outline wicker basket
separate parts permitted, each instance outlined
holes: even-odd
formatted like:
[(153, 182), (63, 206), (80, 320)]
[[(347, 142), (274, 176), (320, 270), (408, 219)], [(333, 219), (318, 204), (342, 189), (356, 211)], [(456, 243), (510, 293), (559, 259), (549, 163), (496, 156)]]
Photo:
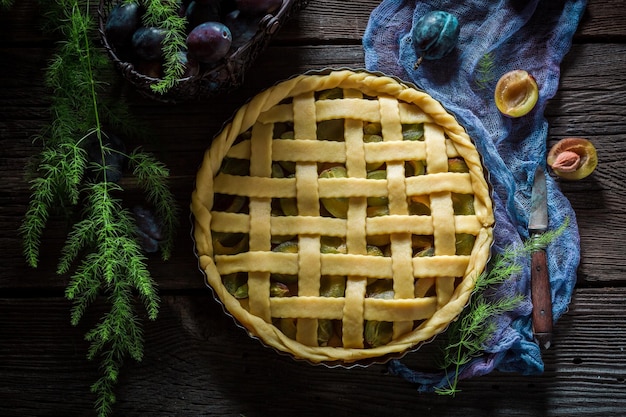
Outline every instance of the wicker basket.
[(273, 14), (268, 14), (261, 18), (258, 31), (250, 40), (237, 49), (232, 51), (215, 66), (203, 71), (196, 75), (180, 79), (174, 86), (165, 93), (161, 94), (153, 91), (151, 86), (159, 82), (158, 78), (147, 76), (135, 70), (133, 63), (122, 60), (108, 41), (104, 30), (108, 13), (121, 0), (101, 0), (98, 11), (99, 25), (99, 33), (104, 46), (115, 65), (125, 79), (131, 83), (139, 93), (156, 101), (172, 103), (202, 99), (211, 97), (234, 90), (243, 83), (244, 76), (248, 69), (262, 51), (266, 48), (272, 37), (285, 22), (308, 4), (308, 0), (284, 0), (280, 8)]

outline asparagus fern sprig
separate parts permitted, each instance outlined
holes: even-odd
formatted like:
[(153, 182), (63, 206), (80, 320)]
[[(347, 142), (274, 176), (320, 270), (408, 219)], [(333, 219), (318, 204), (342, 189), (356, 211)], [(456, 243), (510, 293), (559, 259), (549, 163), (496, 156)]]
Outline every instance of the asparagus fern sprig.
[(146, 26), (160, 27), (166, 30), (166, 35), (163, 41), (164, 71), (163, 77), (155, 84), (150, 87), (157, 93), (163, 94), (173, 87), (182, 76), (185, 70), (183, 62), (181, 61), (179, 52), (185, 49), (185, 31), (187, 22), (186, 18), (179, 15), (179, 10), (180, 6), (179, 1), (165, 0), (141, 0), (145, 7), (146, 11), (143, 17), (143, 21)]
[[(167, 183), (161, 179), (169, 177), (169, 171), (164, 164), (156, 160), (153, 155), (137, 150), (136, 150), (129, 155), (129, 164), (132, 169), (133, 174), (138, 180), (140, 185), (145, 192), (147, 201), (154, 207), (157, 218), (161, 219), (161, 226), (163, 230), (163, 234), (170, 237), (174, 236), (175, 229), (178, 224), (177, 208), (177, 204), (173, 196), (168, 189)], [(164, 259), (169, 259), (173, 248), (173, 239), (170, 238), (163, 241), (160, 246), (161, 251)]]
[(474, 292), (468, 309), (458, 320), (451, 325), (449, 331), (453, 338), (446, 347), (444, 353), (443, 368), (446, 373), (448, 385), (437, 389), (437, 394), (453, 395), (459, 391), (457, 387), (462, 366), (467, 364), (484, 350), (485, 345), (493, 336), (496, 329), (494, 318), (502, 314), (515, 309), (523, 300), (523, 296), (519, 295), (491, 300), (480, 291), (499, 284), (511, 276), (520, 272), (521, 266), (517, 264), (506, 264), (502, 257), (501, 258), (496, 261), (497, 268), (492, 269), (490, 273), (481, 275), (477, 281), (478, 290)]
[[(57, 33), (64, 37), (46, 71), (46, 83), (51, 91), (51, 123), (39, 136), (43, 147), (36, 163), (36, 176), (31, 183), (31, 198), (20, 231), (23, 239), (25, 256), (30, 266), (37, 267), (43, 233), (49, 219), (60, 207), (73, 221), (59, 259), (57, 273), (71, 275), (65, 291), (66, 298), (72, 301), (71, 324), (78, 325), (88, 308), (99, 296), (109, 307), (101, 319), (85, 336), (90, 345), (87, 353), (88, 359), (100, 359), (101, 376), (91, 387), (96, 396), (95, 406), (100, 417), (109, 415), (115, 401), (114, 388), (124, 359), (128, 357), (140, 361), (143, 354), (143, 337), (135, 299), (140, 300), (150, 320), (157, 319), (159, 300), (156, 285), (147, 268), (145, 256), (137, 236), (137, 222), (120, 197), (124, 188), (115, 180), (117, 168), (110, 163), (112, 155), (123, 155), (139, 185), (145, 192), (147, 201), (155, 210), (162, 223), (165, 239), (161, 247), (162, 258), (170, 257), (177, 218), (177, 210), (174, 198), (167, 186), (168, 169), (153, 156), (138, 149), (127, 155), (110, 145), (104, 125), (128, 132), (134, 130), (124, 124), (129, 114), (122, 103), (109, 104), (102, 93), (106, 86), (103, 82), (110, 61), (93, 43), (94, 23), (90, 17), (90, 0), (58, 0), (52, 3), (42, 2), (51, 7), (51, 15), (56, 17)], [(91, 156), (95, 145), (97, 157)]]
[(436, 389), (437, 394), (448, 395), (453, 395), (457, 393), (460, 374), (462, 367), (481, 354), (489, 341), (493, 338), (497, 329), (496, 318), (501, 315), (514, 310), (524, 301), (524, 296), (520, 294), (512, 295), (504, 295), (498, 294), (497, 287), (520, 274), (523, 268), (520, 260), (526, 258), (534, 250), (545, 247), (564, 231), (568, 224), (567, 220), (558, 229), (533, 237), (517, 247), (510, 247), (495, 256), (488, 271), (483, 272), (477, 279), (468, 305), (458, 320), (452, 323), (448, 331), (449, 337), (448, 343), (444, 350), (442, 368), (447, 376), (447, 385)]
[(494, 56), (493, 52), (488, 52), (482, 56), (477, 65), (476, 72), (475, 83), (479, 89), (486, 89), (489, 85), (495, 78), (495, 72), (494, 74), (495, 65)]

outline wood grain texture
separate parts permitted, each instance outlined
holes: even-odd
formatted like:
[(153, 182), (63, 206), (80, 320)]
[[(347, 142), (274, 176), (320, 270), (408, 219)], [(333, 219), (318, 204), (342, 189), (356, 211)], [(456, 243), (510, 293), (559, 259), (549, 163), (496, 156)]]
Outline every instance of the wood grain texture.
[[(277, 42), (317, 43), (324, 42), (359, 43), (371, 12), (381, 2), (378, 0), (345, 0), (340, 2), (332, 0), (310, 0), (308, 6), (297, 16), (282, 27), (276, 38)], [(576, 41), (604, 40), (608, 39), (622, 41), (626, 40), (626, 18), (623, 12), (624, 0), (607, 0), (605, 1), (590, 1), (584, 15), (576, 35)], [(0, 22), (2, 29), (0, 33), (0, 44), (50, 42), (50, 37), (42, 33), (41, 24), (44, 20), (36, 1), (16, 1), (11, 10), (0, 14)], [(94, 11), (98, 2), (93, 2)]]
[[(626, 289), (577, 289), (569, 312), (561, 318), (555, 330), (553, 347), (545, 353), (546, 373), (536, 376), (500, 373), (461, 382), (462, 391), (455, 398), (415, 392), (417, 387), (389, 374), (385, 365), (374, 365), (368, 368), (334, 369), (309, 365), (275, 353), (249, 337), (226, 316), (211, 297), (200, 295), (164, 296), (159, 319), (145, 325), (146, 351), (142, 363), (128, 362), (122, 373), (118, 393), (120, 416), (220, 416), (359, 415), (393, 416), (426, 413), (433, 416), (558, 416), (619, 415), (626, 405), (626, 353), (624, 349), (626, 322), (613, 319), (626, 308)], [(92, 399), (85, 393), (97, 374), (96, 365), (84, 359), (86, 346), (81, 335), (96, 318), (101, 306), (92, 312), (83, 325), (73, 329), (67, 322), (68, 302), (57, 298), (0, 299), (0, 333), (4, 335), (0, 350), (0, 416), (40, 415), (41, 410), (55, 410), (44, 415), (88, 416)], [(438, 350), (428, 347), (405, 357), (409, 366), (431, 367)]]
[[(557, 180), (576, 211), (582, 250), (577, 286), (568, 312), (556, 324), (552, 347), (544, 354), (545, 372), (538, 376), (498, 373), (460, 383), (462, 392), (454, 398), (416, 393), (416, 387), (388, 374), (384, 365), (346, 370), (311, 366), (277, 354), (251, 339), (225, 315), (205, 285), (194, 256), (187, 210), (195, 174), (204, 150), (223, 124), (248, 97), (284, 78), (309, 70), (327, 67), (363, 67), (364, 61), (361, 39), (371, 11), (379, 4), (378, 0), (353, 1), (311, 0), (308, 7), (284, 26), (247, 75), (243, 87), (230, 95), (197, 103), (165, 105), (144, 99), (113, 75), (111, 92), (127, 102), (137, 119), (145, 126), (146, 138), (131, 142), (153, 152), (171, 169), (171, 185), (182, 211), (177, 247), (170, 262), (149, 258), (150, 271), (161, 289), (162, 309), (157, 321), (145, 323), (146, 349), (143, 363), (128, 362), (121, 375), (116, 416), (266, 416), (353, 415), (514, 416), (577, 416), (623, 415), (626, 408), (626, 239), (626, 171), (623, 167), (626, 147), (626, 16), (624, 0), (590, 0), (571, 50), (563, 62), (560, 88), (545, 110), (549, 128), (548, 145), (566, 136), (586, 136), (597, 145), (600, 164), (592, 176), (574, 183)], [(70, 303), (62, 298), (67, 278), (53, 273), (68, 225), (63, 217), (53, 217), (45, 234), (39, 268), (26, 268), (17, 232), (30, 195), (25, 166), (41, 145), (33, 140), (49, 120), (49, 93), (44, 84), (43, 69), (53, 53), (55, 37), (40, 30), (42, 18), (36, 0), (16, 1), (12, 10), (0, 12), (0, 254), (0, 416), (92, 416), (93, 399), (88, 387), (98, 377), (97, 365), (86, 360), (85, 331), (98, 319), (105, 306), (98, 303), (76, 329), (69, 324)], [(437, 348), (436, 342), (405, 358), (407, 365), (422, 368), (432, 367)], [(133, 184), (125, 180), (124, 186), (134, 195)]]

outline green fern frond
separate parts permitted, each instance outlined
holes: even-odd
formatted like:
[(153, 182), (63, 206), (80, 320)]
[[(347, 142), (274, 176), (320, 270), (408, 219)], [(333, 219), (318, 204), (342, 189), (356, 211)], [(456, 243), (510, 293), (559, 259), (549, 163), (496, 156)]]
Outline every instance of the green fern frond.
[(445, 348), (441, 366), (447, 374), (447, 385), (437, 389), (436, 393), (444, 395), (455, 395), (458, 391), (459, 374), (463, 366), (482, 353), (486, 345), (494, 335), (496, 329), (495, 320), (498, 316), (514, 310), (524, 301), (524, 296), (519, 294), (512, 296), (498, 296), (489, 292), (523, 270), (519, 260), (527, 256), (538, 247), (545, 247), (563, 233), (569, 224), (567, 218), (559, 228), (525, 241), (523, 245), (507, 248), (501, 253), (496, 255), (490, 265), (489, 270), (480, 274), (477, 280), (468, 305), (459, 319), (451, 324), (448, 330), (449, 340)]
[(495, 66), (494, 56), (493, 52), (488, 52), (482, 56), (478, 63), (476, 70), (475, 81), (476, 84), (479, 89), (484, 89), (488, 87), (491, 82), (495, 79), (495, 72), (494, 74)]
[[(143, 349), (142, 334), (134, 308), (134, 300), (133, 291), (136, 290), (142, 300), (150, 319), (155, 319), (158, 313), (159, 301), (156, 289), (156, 285), (150, 276), (141, 248), (134, 237), (134, 225), (130, 211), (121, 208), (121, 203), (110, 195), (112, 188), (105, 183), (92, 184), (88, 200), (99, 210), (86, 213), (91, 216), (96, 229), (94, 245), (98, 250), (86, 258), (82, 266), (73, 277), (72, 288), (84, 290), (76, 297), (74, 293), (76, 319), (79, 313), (85, 309), (87, 303), (93, 301), (93, 294), (90, 290), (93, 285), (79, 285), (80, 280), (91, 282), (97, 279), (103, 287), (103, 292), (108, 295), (111, 310), (105, 314), (104, 320), (85, 335), (90, 344), (88, 356), (91, 360), (99, 357), (102, 363), (103, 376), (94, 386), (94, 390), (99, 396), (98, 404), (102, 407), (115, 397), (103, 390), (111, 388), (116, 379), (111, 377), (111, 369), (119, 370), (120, 361), (127, 355), (136, 360), (141, 360)], [(97, 273), (97, 277), (88, 275)], [(106, 407), (100, 411), (105, 412)]]
[(166, 30), (166, 35), (163, 43), (164, 67), (164, 77), (159, 82), (151, 86), (152, 90), (158, 93), (163, 94), (173, 87), (182, 76), (184, 72), (184, 66), (179, 56), (179, 52), (185, 48), (186, 31), (187, 20), (178, 14), (179, 5), (177, 1), (145, 0), (143, 2), (146, 8), (143, 21), (146, 26), (153, 26), (162, 28)]
[(116, 398), (113, 392), (113, 387), (117, 381), (116, 380), (112, 381), (106, 378), (102, 378), (94, 384), (91, 388), (91, 392), (95, 394), (97, 398), (95, 406), (99, 411), (99, 416), (106, 416), (111, 414), (113, 406), (116, 402)]
[(47, 148), (42, 150), (37, 171), (40, 176), (31, 181), (31, 188), (32, 194), (24, 220), (19, 231), (24, 241), (24, 253), (29, 265), (35, 267), (38, 262), (40, 241), (48, 219), (56, 204), (62, 206), (78, 203), (79, 185), (82, 179), (82, 173), (86, 164), (86, 156), (84, 151), (66, 143), (62, 144), (55, 148)]
[(174, 231), (178, 225), (178, 211), (175, 199), (168, 187), (169, 170), (160, 162), (155, 159), (153, 155), (138, 150), (129, 155), (129, 165), (143, 190), (146, 192), (146, 200), (153, 205), (157, 216), (162, 223), (163, 231), (167, 237), (160, 245), (163, 259), (167, 260), (171, 255), (175, 235)]
[(65, 165), (62, 170), (65, 181), (63, 187), (69, 204), (74, 205), (78, 204), (79, 200), (80, 187), (87, 164), (87, 155), (84, 149), (73, 144), (64, 143), (58, 146), (63, 154), (63, 159), (62, 161)]
[[(88, 0), (58, 0), (51, 2), (41, 0), (41, 4), (54, 30), (64, 36), (46, 70), (45, 82), (51, 93), (51, 123), (40, 132), (41, 151), (32, 170), (31, 199), (20, 230), (24, 245), (24, 253), (29, 265), (37, 266), (43, 231), (49, 218), (59, 207), (81, 214), (80, 220), (73, 219), (57, 265), (57, 273), (71, 275), (65, 290), (65, 297), (72, 302), (70, 320), (73, 325), (78, 325), (88, 308), (99, 299), (108, 304), (109, 308), (98, 323), (84, 335), (89, 344), (87, 358), (100, 361), (101, 376), (90, 388), (96, 396), (95, 407), (100, 417), (108, 417), (115, 402), (114, 387), (125, 358), (141, 360), (143, 353), (143, 334), (139, 317), (135, 311), (138, 298), (152, 321), (157, 318), (160, 302), (156, 285), (147, 268), (145, 256), (137, 239), (135, 219), (121, 199), (123, 188), (106, 177), (115, 168), (108, 165), (106, 156), (118, 151), (108, 145), (103, 126), (114, 127), (116, 131), (139, 133), (140, 129), (123, 103), (104, 100), (100, 94), (106, 86), (99, 77), (107, 73), (110, 63), (104, 52), (93, 46), (94, 20), (90, 15), (92, 3)], [(165, 221), (164, 234), (168, 242), (163, 251), (165, 258), (169, 257), (177, 220), (176, 201), (167, 187), (168, 169), (151, 155), (135, 152), (131, 158), (135, 163), (134, 174), (146, 192), (148, 201), (157, 208), (157, 214)], [(94, 145), (101, 156), (94, 162), (88, 161)], [(170, 10), (177, 1), (161, 0)], [(161, 1), (151, 0), (155, 9)]]
[(65, 295), (67, 299), (73, 302), (70, 317), (71, 324), (75, 326), (78, 325), (88, 307), (93, 303), (101, 292), (102, 288), (100, 265), (94, 262), (97, 255), (92, 253), (85, 256), (82, 263), (71, 277), (65, 291)]
[(62, 254), (58, 263), (57, 270), (57, 274), (66, 274), (71, 268), (73, 263), (79, 254), (86, 246), (90, 242), (94, 241), (95, 228), (93, 220), (89, 218), (86, 218), (74, 224), (72, 230), (69, 234), (62, 249)]
[(19, 230), (23, 243), (23, 252), (27, 262), (32, 267), (37, 267), (40, 253), (41, 240), (49, 215), (49, 208), (54, 197), (50, 182), (45, 179), (38, 179), (33, 181), (32, 185), (33, 191), (29, 204), (22, 223)]

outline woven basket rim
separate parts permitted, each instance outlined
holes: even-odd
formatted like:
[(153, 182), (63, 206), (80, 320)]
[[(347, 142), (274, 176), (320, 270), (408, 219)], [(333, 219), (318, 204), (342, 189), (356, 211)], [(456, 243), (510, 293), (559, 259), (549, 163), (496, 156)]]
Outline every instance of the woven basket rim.
[[(298, 10), (306, 7), (308, 0), (284, 0), (277, 11), (260, 16), (259, 27), (255, 34), (248, 41), (231, 51), (215, 65), (208, 68), (201, 69), (200, 73), (177, 79), (174, 87), (164, 94), (155, 93), (150, 90), (150, 86), (160, 82), (162, 78), (152, 77), (137, 71), (133, 63), (121, 58), (106, 36), (105, 28), (108, 12), (117, 2), (113, 0), (100, 0), (98, 8), (98, 31), (103, 46), (114, 64), (126, 79), (145, 94), (160, 101), (169, 101), (167, 95), (176, 94), (176, 89), (195, 84), (201, 84), (212, 77), (222, 75), (223, 80), (211, 94), (205, 94), (208, 96), (223, 92), (228, 89), (236, 88), (250, 64), (255, 61), (257, 56), (266, 46), (272, 37), (290, 16)], [(200, 96), (204, 95), (195, 93)]]

